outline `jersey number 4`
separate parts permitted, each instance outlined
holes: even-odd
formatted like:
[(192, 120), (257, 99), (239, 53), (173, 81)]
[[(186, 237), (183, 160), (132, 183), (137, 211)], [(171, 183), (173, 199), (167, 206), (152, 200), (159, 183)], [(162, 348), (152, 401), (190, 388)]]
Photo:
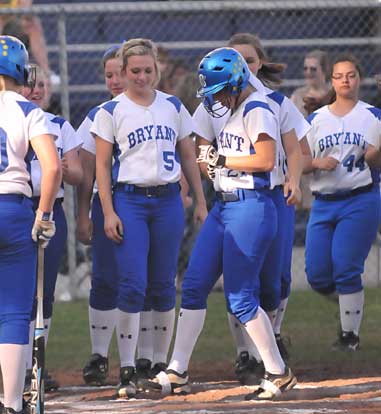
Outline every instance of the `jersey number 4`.
[(7, 135), (5, 131), (1, 128), (0, 129), (0, 173), (2, 172), (8, 167), (9, 163), (7, 151)]
[(359, 169), (360, 171), (364, 170), (365, 166), (365, 161), (364, 156), (361, 156), (355, 163), (355, 154), (354, 156), (353, 154), (349, 156), (342, 162), (343, 166), (347, 168), (347, 172), (352, 172), (352, 171), (354, 167)]

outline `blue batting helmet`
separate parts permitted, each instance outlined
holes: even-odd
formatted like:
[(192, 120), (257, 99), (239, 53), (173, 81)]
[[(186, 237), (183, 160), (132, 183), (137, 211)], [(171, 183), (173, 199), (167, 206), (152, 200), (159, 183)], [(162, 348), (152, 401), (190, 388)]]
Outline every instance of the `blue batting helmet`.
[(2, 35), (0, 38), (0, 75), (5, 75), (14, 79), (18, 84), (23, 85), (27, 82), (28, 76), (28, 53), (23, 43), (15, 37), (6, 35)]
[(209, 97), (227, 87), (231, 95), (237, 95), (247, 86), (250, 74), (250, 72), (246, 62), (239, 52), (232, 48), (225, 47), (216, 49), (206, 55), (200, 62), (198, 71), (201, 87), (197, 92), (198, 97)]

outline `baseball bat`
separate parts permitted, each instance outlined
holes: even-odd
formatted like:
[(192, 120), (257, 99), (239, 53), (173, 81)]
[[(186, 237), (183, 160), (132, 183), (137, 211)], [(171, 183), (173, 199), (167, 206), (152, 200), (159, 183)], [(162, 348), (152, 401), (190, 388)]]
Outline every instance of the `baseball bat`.
[(31, 414), (44, 414), (44, 380), (45, 358), (45, 344), (44, 329), (43, 306), (43, 293), (44, 271), (44, 250), (39, 242), (38, 249), (38, 261), (37, 284), (37, 305), (36, 322), (34, 334), (33, 349), (32, 371), (31, 386), (31, 397), (30, 402)]

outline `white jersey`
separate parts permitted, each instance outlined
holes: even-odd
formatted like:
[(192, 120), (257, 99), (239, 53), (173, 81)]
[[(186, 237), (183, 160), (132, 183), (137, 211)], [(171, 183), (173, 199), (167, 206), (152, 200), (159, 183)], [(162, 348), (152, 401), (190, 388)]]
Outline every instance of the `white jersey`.
[[(60, 160), (69, 151), (82, 145), (82, 140), (79, 138), (71, 124), (63, 118), (47, 112), (45, 112), (47, 117), (55, 130), (55, 135), (58, 137), (55, 141), (59, 158)], [(34, 153), (31, 163), (31, 178), (34, 197), (39, 197), (41, 194), (41, 183), (42, 173), (40, 163)], [(58, 192), (56, 198), (64, 198), (64, 187), (62, 183)]]
[[(255, 154), (254, 146), (260, 134), (265, 133), (275, 140), (279, 134), (279, 126), (277, 121), (264, 96), (256, 92), (252, 92), (230, 117), (221, 130), (217, 138), (218, 150), (221, 155), (238, 157)], [(214, 189), (217, 191), (230, 191), (241, 188), (254, 189), (269, 188), (270, 184), (270, 173), (249, 173), (225, 168), (220, 169), (216, 169), (216, 177), (214, 181)]]
[(56, 135), (55, 131), (45, 114), (39, 107), (22, 96), (12, 91), (0, 92), (0, 193), (8, 193), (23, 194), (28, 197), (32, 197), (32, 189), (30, 183), (30, 162), (34, 153), (29, 142), (35, 137), (47, 134)]
[[(278, 121), (281, 135), (289, 132), (294, 129), (298, 140), (301, 140), (311, 128), (309, 123), (305, 120), (303, 116), (293, 103), (285, 96), (264, 86), (266, 96), (266, 100)], [(216, 137), (226, 123), (230, 116), (230, 110), (223, 117), (215, 118), (208, 114), (203, 104), (200, 104), (193, 115), (194, 132), (201, 137), (211, 142), (213, 142)], [(271, 188), (284, 184), (287, 172), (286, 157), (281, 138), (278, 132), (277, 140), (276, 160), (274, 170), (270, 173)]]
[(119, 182), (133, 184), (140, 186), (155, 186), (179, 181), (181, 176), (181, 170), (176, 151), (176, 145), (178, 141), (186, 137), (192, 133), (192, 119), (189, 113), (178, 98), (156, 90), (156, 96), (154, 102), (148, 107), (138, 105), (123, 94), (101, 106), (95, 116), (91, 131), (95, 135), (114, 145), (114, 162), (112, 170), (113, 183)]
[(349, 113), (342, 117), (335, 116), (326, 105), (313, 113), (307, 118), (312, 127), (307, 137), (313, 158), (333, 157), (340, 162), (334, 171), (315, 170), (312, 175), (311, 186), (311, 191), (327, 194), (350, 190), (370, 184), (372, 180), (370, 169), (364, 160), (364, 155), (369, 143), (379, 149), (381, 136), (380, 110), (360, 100)]

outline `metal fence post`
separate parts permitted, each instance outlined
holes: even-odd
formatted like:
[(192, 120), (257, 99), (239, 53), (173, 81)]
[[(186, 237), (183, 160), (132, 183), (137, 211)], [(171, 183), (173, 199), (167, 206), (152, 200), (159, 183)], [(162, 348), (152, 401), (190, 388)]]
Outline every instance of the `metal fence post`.
[[(73, 299), (76, 295), (76, 250), (75, 217), (74, 189), (72, 186), (65, 184), (65, 190), (64, 205), (68, 228), (67, 245), (68, 269), (68, 274), (70, 279), (69, 284), (69, 293)], [(67, 42), (66, 35), (66, 11), (61, 7), (58, 18), (58, 34), (59, 56), (60, 90), (60, 99), (62, 111), (62, 115), (66, 120), (70, 121), (69, 83), (68, 70)]]

